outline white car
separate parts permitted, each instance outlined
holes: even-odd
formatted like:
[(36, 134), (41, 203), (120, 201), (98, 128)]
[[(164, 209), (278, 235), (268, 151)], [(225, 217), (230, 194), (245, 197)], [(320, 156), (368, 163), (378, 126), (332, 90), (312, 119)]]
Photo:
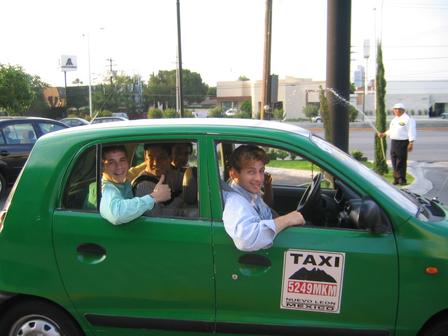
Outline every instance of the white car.
[(227, 116), (235, 116), (235, 114), (239, 111), (235, 108), (231, 108), (227, 110), (223, 113)]
[(321, 116), (319, 115), (317, 116), (315, 116), (311, 118), (312, 121), (318, 123), (322, 122)]

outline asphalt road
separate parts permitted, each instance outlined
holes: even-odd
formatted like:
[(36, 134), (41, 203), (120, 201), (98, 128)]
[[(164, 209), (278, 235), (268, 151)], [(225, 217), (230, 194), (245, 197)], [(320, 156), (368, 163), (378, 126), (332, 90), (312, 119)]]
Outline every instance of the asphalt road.
[[(414, 145), (414, 150), (408, 154), (408, 162), (409, 172), (416, 177), (415, 183), (409, 187), (411, 191), (431, 197), (438, 197), (442, 203), (448, 204), (448, 127), (417, 127), (417, 138)], [(365, 128), (350, 128), (349, 135), (349, 151), (359, 150), (370, 160), (374, 160), (374, 140), (375, 134), (371, 127)], [(320, 128), (309, 128), (316, 134), (323, 137), (325, 132)], [(388, 161), (390, 157), (388, 149), (386, 150)], [(388, 148), (390, 148), (390, 141), (388, 140)]]

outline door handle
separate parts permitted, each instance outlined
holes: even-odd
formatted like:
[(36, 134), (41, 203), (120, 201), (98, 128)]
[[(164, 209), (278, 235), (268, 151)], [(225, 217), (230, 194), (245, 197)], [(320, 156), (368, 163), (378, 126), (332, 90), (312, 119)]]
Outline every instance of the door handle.
[(5, 150), (2, 150), (0, 153), (1, 156), (5, 156), (9, 155), (9, 152)]
[(262, 255), (254, 254), (244, 254), (239, 257), (238, 261), (240, 264), (265, 267), (270, 267), (272, 264), (269, 258), (266, 257)]
[(107, 255), (106, 249), (99, 245), (94, 243), (83, 243), (77, 247), (78, 259), (80, 261), (84, 263), (93, 264), (99, 263), (106, 259), (106, 253)]

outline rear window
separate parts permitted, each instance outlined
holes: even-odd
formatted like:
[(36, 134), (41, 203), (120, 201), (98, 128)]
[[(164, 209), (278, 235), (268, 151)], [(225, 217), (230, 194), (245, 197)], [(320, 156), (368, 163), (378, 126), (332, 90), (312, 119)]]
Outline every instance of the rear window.
[(66, 209), (81, 210), (96, 210), (97, 189), (96, 170), (96, 147), (93, 146), (88, 149), (78, 157), (78, 159), (73, 168), (64, 192), (62, 207)]
[(52, 132), (64, 129), (65, 127), (61, 125), (52, 123), (40, 122), (38, 124), (42, 134), (46, 134)]

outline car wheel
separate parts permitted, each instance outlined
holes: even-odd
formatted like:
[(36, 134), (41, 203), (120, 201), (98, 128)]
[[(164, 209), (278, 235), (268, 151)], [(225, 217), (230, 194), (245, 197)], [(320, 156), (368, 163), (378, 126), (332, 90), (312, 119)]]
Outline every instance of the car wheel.
[(2, 173), (0, 173), (0, 198), (1, 198), (6, 194), (7, 186), (6, 180)]
[(423, 336), (444, 336), (448, 335), (448, 320), (438, 320), (440, 321), (434, 323), (424, 330), (421, 334)]
[(11, 336), (30, 336), (34, 335), (47, 336), (83, 336), (83, 333), (73, 318), (60, 308), (44, 301), (33, 300), (29, 301), (23, 301), (13, 306), (5, 311), (3, 316), (0, 321), (0, 335)]

